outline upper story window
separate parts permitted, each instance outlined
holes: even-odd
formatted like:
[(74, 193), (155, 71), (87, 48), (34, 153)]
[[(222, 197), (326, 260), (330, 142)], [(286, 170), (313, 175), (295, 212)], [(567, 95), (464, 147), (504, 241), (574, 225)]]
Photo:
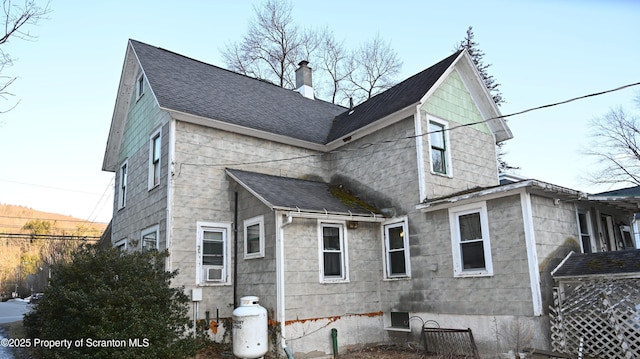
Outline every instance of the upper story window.
[(432, 120), (429, 121), (429, 141), (430, 145), (431, 171), (434, 173), (445, 175), (451, 175), (450, 156), (448, 145), (448, 140), (447, 127), (446, 123)]
[(136, 99), (139, 99), (144, 93), (145, 82), (144, 78), (144, 74), (141, 73), (138, 77), (136, 83)]
[(339, 282), (348, 281), (348, 265), (346, 243), (343, 223), (332, 223), (320, 222), (319, 227), (320, 267), (320, 282)]
[(217, 223), (199, 222), (197, 226), (197, 251), (198, 255), (197, 262), (197, 282), (201, 284), (228, 284), (228, 273), (230, 258), (228, 238), (231, 228), (229, 224), (221, 223)]
[(488, 276), (493, 275), (490, 240), (487, 215), (486, 202), (456, 207), (449, 209), (450, 224), (452, 240), (452, 247), (454, 270), (454, 276), (458, 277), (471, 276)]
[(159, 228), (158, 224), (144, 229), (141, 233), (141, 245), (142, 249), (151, 250), (158, 250)]
[(160, 184), (161, 155), (161, 129), (159, 129), (150, 136), (149, 162), (149, 189), (152, 189)]
[(264, 216), (259, 216), (244, 221), (244, 246), (245, 250), (244, 254), (246, 259), (264, 257), (264, 249), (265, 245), (264, 240)]
[(410, 269), (410, 261), (408, 235), (408, 225), (407, 227), (406, 217), (403, 221), (390, 223), (384, 225), (385, 255), (386, 278), (396, 278), (409, 277), (411, 272)]
[(128, 161), (124, 161), (120, 168), (119, 179), (119, 186), (118, 205), (118, 209), (122, 208), (126, 206), (127, 193), (128, 171)]

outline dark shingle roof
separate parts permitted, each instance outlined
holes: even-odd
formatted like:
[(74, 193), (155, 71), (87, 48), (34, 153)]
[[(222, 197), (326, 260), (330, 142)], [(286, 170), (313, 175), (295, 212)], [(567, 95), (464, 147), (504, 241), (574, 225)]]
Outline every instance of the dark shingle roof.
[(625, 188), (621, 189), (604, 192), (603, 192), (591, 195), (594, 197), (627, 197), (631, 196), (636, 197), (640, 197), (640, 186), (635, 186), (633, 187)]
[(316, 143), (323, 143), (330, 129), (334, 117), (346, 109), (323, 101), (307, 99), (297, 92), (289, 90), (208, 64), (159, 48), (148, 45), (134, 40), (130, 40), (136, 55), (141, 64), (147, 79), (161, 107), (190, 114)]
[(625, 250), (621, 251), (615, 251), (584, 254), (577, 254), (573, 253), (553, 272), (553, 277), (557, 278), (564, 277), (577, 277), (597, 275), (601, 275), (640, 274), (640, 250)]
[(373, 212), (379, 212), (346, 192), (323, 182), (268, 175), (233, 169), (227, 169), (227, 173), (236, 181), (245, 188), (249, 190), (263, 200), (265, 204), (273, 208), (298, 210), (306, 212), (322, 212), (361, 215), (369, 215)]
[(460, 50), (436, 64), (405, 80), (391, 88), (354, 107), (353, 112), (347, 111), (336, 117), (327, 141), (328, 142), (338, 139), (357, 129), (372, 123), (384, 117), (418, 102), (438, 80), (451, 65), (460, 54)]
[(129, 40), (160, 106), (164, 108), (245, 127), (319, 144), (326, 144), (419, 101), (458, 57), (458, 52), (376, 96), (355, 107), (352, 115), (346, 108), (323, 101), (308, 99), (295, 91), (284, 89), (270, 83), (239, 74), (134, 40)]

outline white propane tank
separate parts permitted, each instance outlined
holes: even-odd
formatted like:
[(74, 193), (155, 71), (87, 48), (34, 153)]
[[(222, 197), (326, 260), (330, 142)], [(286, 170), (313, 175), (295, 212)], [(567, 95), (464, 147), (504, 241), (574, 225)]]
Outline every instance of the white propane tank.
[(259, 298), (256, 296), (245, 296), (240, 299), (240, 306), (235, 309), (232, 314), (233, 326), (232, 332), (233, 338), (233, 354), (239, 358), (248, 359), (261, 358), (268, 352), (268, 327), (267, 310), (263, 307), (259, 305)]

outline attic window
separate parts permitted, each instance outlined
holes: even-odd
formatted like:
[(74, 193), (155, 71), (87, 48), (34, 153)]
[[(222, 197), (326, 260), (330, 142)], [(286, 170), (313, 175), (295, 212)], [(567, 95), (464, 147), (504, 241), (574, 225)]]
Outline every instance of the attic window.
[(144, 83), (145, 83), (143, 74), (140, 74), (136, 82), (136, 98), (139, 99), (144, 93)]

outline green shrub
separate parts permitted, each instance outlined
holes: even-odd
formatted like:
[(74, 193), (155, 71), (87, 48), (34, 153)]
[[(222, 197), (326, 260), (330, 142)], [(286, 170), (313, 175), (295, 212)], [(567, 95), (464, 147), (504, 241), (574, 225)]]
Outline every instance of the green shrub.
[[(171, 288), (170, 282), (177, 272), (166, 272), (163, 267), (167, 252), (145, 251), (124, 253), (116, 249), (100, 249), (95, 246), (83, 246), (75, 253), (71, 262), (53, 268), (50, 284), (34, 310), (24, 316), (25, 331), (39, 358), (182, 358), (193, 356), (200, 347), (203, 339), (194, 340), (188, 313), (189, 299), (182, 288)], [(45, 342), (45, 340), (66, 340), (71, 341), (71, 348), (47, 348), (48, 343), (68, 346), (69, 342)]]

